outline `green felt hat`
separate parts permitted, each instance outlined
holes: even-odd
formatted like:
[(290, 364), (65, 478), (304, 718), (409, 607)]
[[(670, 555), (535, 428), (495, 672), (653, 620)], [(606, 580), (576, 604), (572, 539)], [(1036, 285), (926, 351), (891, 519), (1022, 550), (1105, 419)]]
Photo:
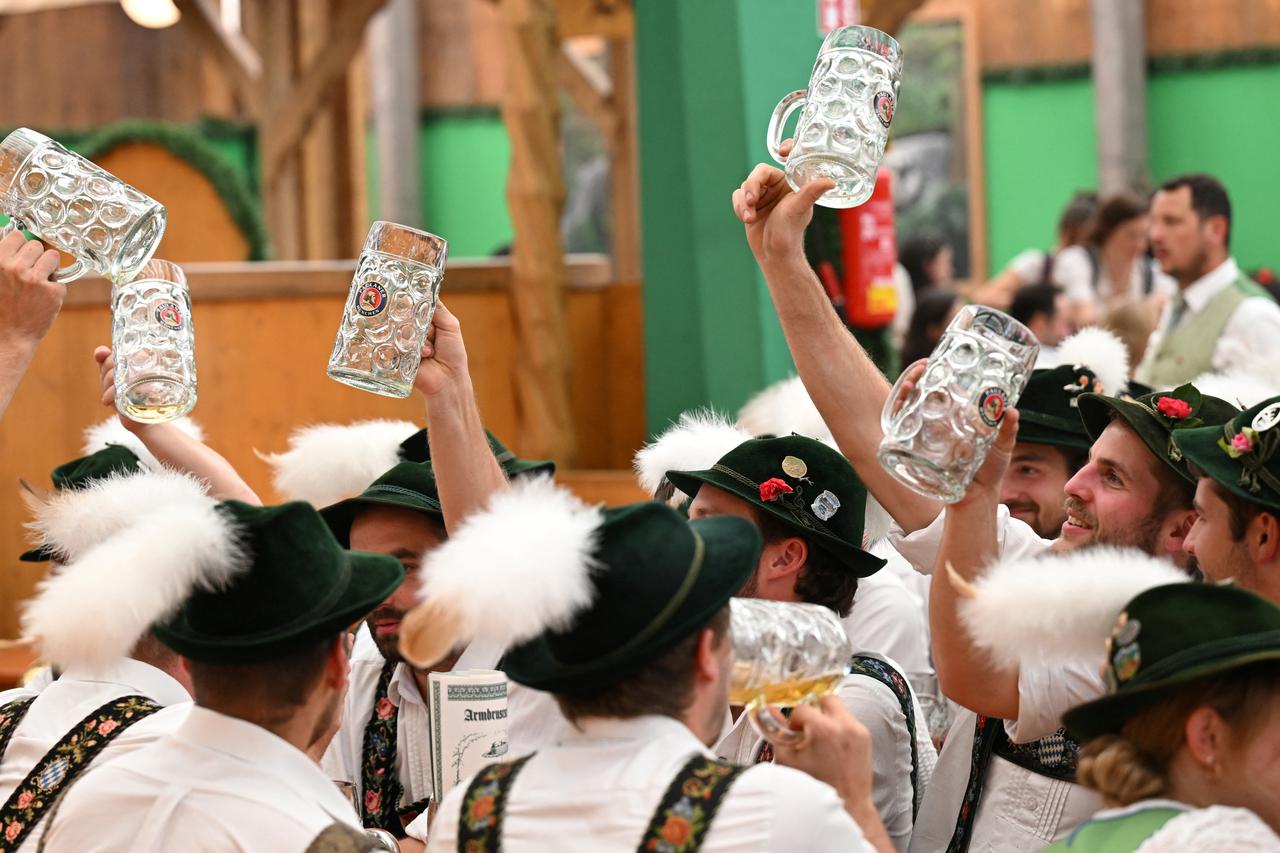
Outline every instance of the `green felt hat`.
[[(486, 429), (486, 436), (491, 450), (509, 479), (522, 475), (555, 474), (555, 462), (548, 460), (522, 460), (501, 442), (493, 433)], [(406, 461), (419, 462), (430, 462), (430, 450), (428, 438), (428, 430), (424, 428), (415, 433), (399, 445), (399, 456)]]
[(1114, 414), (1122, 418), (1138, 435), (1156, 457), (1185, 479), (1193, 480), (1183, 461), (1182, 454), (1173, 441), (1174, 431), (1205, 426), (1221, 426), (1239, 413), (1239, 409), (1228, 402), (1209, 395), (1203, 395), (1189, 382), (1172, 391), (1157, 391), (1131, 400), (1091, 393), (1082, 394), (1079, 399), (1079, 411), (1090, 438), (1095, 442), (1105, 429)]
[(321, 514), (342, 547), (349, 547), (350, 529), (356, 515), (361, 509), (373, 506), (388, 506), (414, 510), (443, 523), (443, 517), (432, 465), (428, 462), (413, 462), (405, 461), (394, 466), (358, 495), (320, 510)]
[(665, 504), (647, 502), (604, 511), (594, 554), (596, 568), (590, 576), (595, 591), (593, 603), (575, 616), (567, 630), (549, 630), (507, 652), (501, 667), (514, 681), (536, 689), (559, 693), (591, 692), (606, 689), (639, 671), (707, 623), (739, 591), (755, 571), (761, 548), (760, 534), (752, 523), (740, 517), (726, 516), (689, 521)]
[(251, 560), (248, 570), (233, 577), (228, 587), (219, 591), (197, 591), (187, 598), (176, 616), (153, 627), (162, 643), (186, 658), (209, 663), (251, 663), (281, 657), (334, 636), (375, 609), (403, 581), (403, 568), (396, 558), (386, 555), (347, 551), (340, 546), (319, 514), (305, 501), (261, 508), (233, 500), (218, 505), (218, 511), (229, 516), (240, 535), (240, 544)]
[(1095, 390), (1101, 385), (1093, 371), (1083, 366), (1061, 365), (1051, 368), (1034, 370), (1017, 404), (1019, 415), (1018, 441), (1076, 449), (1087, 450), (1093, 443), (1080, 416), (1078, 401), (1081, 394)]
[(1118, 732), (1132, 715), (1152, 706), (1187, 682), (1266, 660), (1280, 660), (1280, 608), (1265, 599), (1232, 586), (1180, 583), (1152, 588), (1133, 598), (1119, 618), (1107, 645), (1106, 675), (1109, 683), (1109, 695), (1069, 710), (1062, 718), (1069, 732), (1083, 742), (1104, 734)]
[(1175, 443), (1185, 459), (1224, 488), (1247, 501), (1280, 514), (1280, 395), (1268, 399), (1244, 411), (1223, 425), (1180, 430), (1173, 435)]
[[(93, 481), (103, 479), (115, 474), (132, 474), (143, 470), (140, 460), (130, 449), (119, 445), (109, 445), (99, 451), (58, 466), (51, 473), (51, 480), (56, 491), (84, 488)], [(26, 551), (19, 559), (26, 562), (45, 562), (51, 560), (55, 554), (54, 550), (46, 546)]]
[(679, 490), (694, 497), (702, 484), (709, 484), (737, 496), (787, 525), (814, 546), (821, 548), (857, 577), (866, 577), (878, 571), (886, 562), (862, 549), (867, 491), (848, 461), (835, 450), (815, 439), (793, 435), (747, 440), (728, 453), (709, 469), (698, 471), (668, 471), (665, 477)]

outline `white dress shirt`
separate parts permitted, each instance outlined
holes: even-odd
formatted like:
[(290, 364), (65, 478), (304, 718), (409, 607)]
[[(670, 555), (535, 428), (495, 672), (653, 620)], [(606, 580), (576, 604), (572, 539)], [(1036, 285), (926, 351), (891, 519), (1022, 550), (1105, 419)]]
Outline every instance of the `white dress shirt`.
[[(357, 634), (350, 661), (350, 673), (341, 726), (323, 757), (321, 765), (333, 780), (354, 783), (358, 803), (363, 796), (361, 770), (365, 729), (374, 710), (374, 695), (385, 661), (363, 624)], [(408, 666), (402, 662), (396, 666), (388, 686), (388, 698), (398, 709), (396, 725), (397, 771), (403, 791), (400, 807), (414, 804), (432, 795), (428, 707)], [(508, 696), (509, 758), (517, 758), (556, 741), (567, 725), (552, 696), (510, 682)], [(476, 644), (463, 653), (454, 669), (495, 669), (500, 657), (499, 651)]]
[[(131, 659), (123, 659), (108, 667), (94, 671), (72, 666), (37, 694), (21, 689), (0, 693), (0, 705), (29, 696), (36, 697), (14, 732), (0, 764), (0, 803), (6, 801), (48, 751), (83, 720), (103, 705), (128, 695), (142, 695), (167, 708), (138, 721), (116, 736), (94, 759), (89, 769), (111, 762), (173, 731), (190, 709), (190, 696), (176, 680), (156, 667)], [(35, 850), (47, 821), (47, 817), (28, 834), (19, 850)]]
[(900, 671), (909, 676), (919, 673), (933, 674), (929, 653), (926, 611), (918, 595), (910, 589), (887, 566), (875, 574), (858, 580), (858, 586), (850, 613), (842, 621), (853, 647), (881, 654), (900, 664)]
[[(873, 769), (872, 798), (889, 835), (898, 850), (906, 850), (912, 834), (914, 794), (910, 776), (912, 768), (910, 736), (899, 701), (887, 686), (868, 676), (850, 674), (842, 681), (837, 694), (856, 719), (866, 727), (871, 736)], [(757, 735), (746, 714), (742, 714), (714, 748), (717, 755), (736, 764), (753, 765), (765, 740)], [(916, 729), (916, 740), (919, 774), (916, 786), (922, 795), (929, 783), (936, 759), (936, 751), (930, 738), (927, 722), (913, 694), (912, 703)], [(897, 664), (881, 655), (871, 655), (883, 659), (901, 672)]]
[[(1280, 306), (1270, 297), (1251, 297), (1244, 299), (1229, 318), (1215, 346), (1211, 361), (1214, 372), (1224, 372), (1235, 369), (1247, 372), (1280, 363)], [(1180, 291), (1186, 309), (1177, 323), (1194, 322), (1196, 316), (1203, 311), (1214, 298), (1233, 285), (1241, 273), (1234, 258), (1229, 258), (1221, 264)], [(1156, 327), (1149, 339), (1144, 360), (1134, 374), (1140, 381), (1149, 359), (1153, 358), (1170, 327), (1176, 299), (1166, 303)], [(1188, 375), (1187, 382), (1196, 378)]]
[(309, 756), (280, 737), (252, 723), (196, 706), (173, 734), (86, 774), (63, 800), (46, 831), (46, 849), (52, 853), (171, 853), (177, 851), (232, 853), (302, 851), (324, 830), (336, 822), (358, 829), (359, 821), (349, 802)]
[[(684, 724), (669, 717), (649, 716), (630, 719), (591, 719), (568, 731), (559, 744), (536, 753), (515, 778), (506, 805), (502, 839), (504, 849), (515, 851), (554, 851), (558, 853), (629, 853), (638, 847), (667, 787), (687, 761), (696, 754), (711, 754)], [(734, 782), (722, 802), (701, 849), (706, 853), (777, 851), (781, 853), (823, 852), (858, 853), (872, 849), (832, 788), (799, 771), (767, 763), (747, 769)], [(452, 853), (456, 850), (459, 809), (470, 780), (455, 787), (443, 800), (427, 845), (430, 853)]]

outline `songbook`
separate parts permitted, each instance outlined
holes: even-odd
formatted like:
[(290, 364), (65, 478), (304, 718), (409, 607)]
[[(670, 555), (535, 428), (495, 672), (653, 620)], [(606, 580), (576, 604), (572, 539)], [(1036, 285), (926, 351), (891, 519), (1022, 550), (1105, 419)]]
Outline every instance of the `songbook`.
[(504, 673), (493, 670), (472, 669), (452, 672), (431, 673), (428, 677), (429, 694), (428, 707), (431, 722), (432, 780), (435, 802), (440, 802), (451, 788), (489, 764), (505, 760), (508, 750), (508, 681)]

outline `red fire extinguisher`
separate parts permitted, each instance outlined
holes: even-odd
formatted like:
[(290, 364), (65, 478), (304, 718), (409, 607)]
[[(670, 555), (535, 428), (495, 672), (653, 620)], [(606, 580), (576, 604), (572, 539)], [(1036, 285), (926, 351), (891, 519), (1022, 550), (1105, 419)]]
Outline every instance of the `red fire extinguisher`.
[(857, 328), (874, 329), (882, 327), (893, 321), (897, 308), (897, 292), (893, 283), (897, 258), (896, 235), (890, 171), (882, 166), (878, 171), (875, 187), (868, 201), (857, 207), (840, 210), (838, 214), (842, 246), (844, 311), (848, 324)]

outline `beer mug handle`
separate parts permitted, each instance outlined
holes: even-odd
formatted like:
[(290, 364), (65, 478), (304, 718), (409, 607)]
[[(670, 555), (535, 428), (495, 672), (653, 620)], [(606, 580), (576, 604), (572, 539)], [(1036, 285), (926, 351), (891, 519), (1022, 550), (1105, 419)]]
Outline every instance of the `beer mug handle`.
[[(79, 259), (75, 259), (73, 263), (64, 268), (60, 268), (52, 274), (51, 279), (58, 283), (68, 283), (83, 276), (86, 272), (85, 265)], [(15, 230), (25, 230), (21, 222), (15, 217), (10, 217), (9, 221), (0, 230), (0, 240)]]
[(907, 366), (901, 373), (891, 389), (882, 410), (881, 423), (882, 432), (886, 434), (890, 432), (893, 420), (901, 407), (898, 403), (903, 395), (903, 387), (908, 380), (917, 382), (927, 363), (927, 358), (922, 358)]
[(776, 107), (772, 115), (768, 126), (766, 143), (770, 154), (778, 163), (785, 165), (785, 160), (780, 153), (780, 148), (783, 128), (790, 114), (805, 103), (807, 90), (797, 90), (783, 97)]
[(760, 736), (771, 743), (796, 743), (801, 739), (802, 735), (788, 726), (785, 719), (771, 706), (764, 705), (750, 709), (746, 712), (753, 727)]

